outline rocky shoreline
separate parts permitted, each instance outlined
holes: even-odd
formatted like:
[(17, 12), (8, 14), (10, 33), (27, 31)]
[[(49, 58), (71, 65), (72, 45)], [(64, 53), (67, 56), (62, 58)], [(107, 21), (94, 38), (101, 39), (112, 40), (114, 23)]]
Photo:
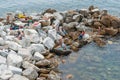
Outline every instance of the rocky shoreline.
[[(101, 10), (96, 7), (92, 6), (91, 6), (87, 9), (75, 10), (71, 10), (63, 12), (59, 12), (53, 9), (48, 9), (41, 13), (34, 14), (28, 15), (22, 12), (10, 13), (7, 14), (6, 18), (0, 18), (0, 60), (1, 58), (0, 65), (0, 80), (62, 80), (60, 76), (61, 72), (57, 69), (59, 64), (65, 61), (59, 61), (57, 56), (61, 56), (60, 57), (69, 55), (72, 51), (77, 51), (82, 47), (87, 44), (88, 44), (93, 41), (100, 47), (104, 46), (107, 42), (107, 37), (111, 37), (115, 36), (120, 33), (120, 18), (118, 18), (109, 14), (108, 14), (107, 10)], [(72, 75), (68, 75), (66, 80), (73, 77), (72, 76)], [(85, 33), (81, 36), (80, 36), (82, 31), (83, 32)], [(63, 42), (65, 46), (63, 48)], [(79, 36), (82, 38), (79, 39), (79, 37)]]

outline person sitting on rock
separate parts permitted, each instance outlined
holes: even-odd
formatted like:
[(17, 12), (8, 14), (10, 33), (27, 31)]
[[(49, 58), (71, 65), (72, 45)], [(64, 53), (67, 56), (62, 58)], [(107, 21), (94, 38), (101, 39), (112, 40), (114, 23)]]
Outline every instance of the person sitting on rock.
[(85, 33), (85, 31), (80, 31), (80, 34), (78, 38), (80, 41), (82, 39)]

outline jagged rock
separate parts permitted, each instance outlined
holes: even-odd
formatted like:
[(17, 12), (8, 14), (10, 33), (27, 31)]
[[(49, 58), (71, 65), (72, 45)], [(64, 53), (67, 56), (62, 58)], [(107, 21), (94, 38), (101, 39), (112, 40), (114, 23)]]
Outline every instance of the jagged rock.
[(4, 38), (0, 38), (0, 46), (6, 45), (5, 44), (5, 40), (2, 39)]
[(38, 73), (36, 72), (37, 71), (32, 68), (27, 68), (29, 69), (25, 69), (23, 72), (23, 76), (25, 76), (30, 80), (34, 80), (38, 77)]
[(36, 62), (36, 66), (41, 67), (48, 66), (52, 63), (50, 61), (45, 59), (46, 60), (43, 60)]
[(24, 58), (28, 57), (32, 57), (32, 54), (30, 49), (28, 48), (24, 49), (26, 48), (19, 48), (18, 53), (18, 54)]
[(16, 54), (8, 54), (7, 58), (7, 62), (10, 66), (11, 65), (19, 67), (21, 66), (21, 62), (23, 61), (23, 58), (20, 56)]
[(32, 52), (30, 53), (33, 54), (35, 52), (40, 52), (40, 53), (45, 51), (46, 50), (43, 44), (33, 44), (28, 48), (30, 48)]
[(8, 66), (8, 69), (12, 71), (12, 73), (17, 74), (22, 74), (22, 69), (17, 67), (12, 66)]
[(0, 64), (6, 64), (6, 58), (0, 55)]
[(36, 30), (32, 29), (25, 29), (24, 31), (25, 35), (25, 39), (26, 38), (30, 40), (30, 42), (37, 43), (40, 41), (39, 36)]
[(13, 74), (13, 78), (12, 76), (9, 80), (30, 80), (24, 76), (23, 76), (16, 74), (14, 76)]
[(30, 67), (31, 67), (37, 71), (37, 72), (41, 70), (36, 66), (32, 64), (27, 61), (25, 61), (22, 63), (22, 67), (26, 69)]
[(13, 76), (13, 75), (12, 71), (8, 70), (2, 70), (4, 71), (0, 72), (0, 79), (4, 80), (8, 80), (9, 78)]
[(118, 33), (118, 29), (109, 28), (105, 28), (106, 35), (107, 34), (113, 36), (117, 34)]
[(46, 47), (49, 49), (52, 49), (53, 48), (55, 44), (53, 40), (49, 37), (48, 37), (44, 39), (43, 43), (45, 46)]
[(38, 52), (35, 52), (34, 55), (34, 59), (37, 61), (44, 59), (44, 56)]
[(18, 51), (18, 49), (22, 47), (22, 46), (15, 42), (11, 41), (6, 41), (6, 43), (10, 49), (17, 51)]
[(30, 39), (24, 38), (22, 38), (21, 42), (21, 46), (24, 47), (22, 48), (29, 47), (31, 43), (30, 44)]
[(57, 31), (54, 29), (50, 30), (48, 30), (48, 36), (54, 40), (56, 40), (57, 36)]

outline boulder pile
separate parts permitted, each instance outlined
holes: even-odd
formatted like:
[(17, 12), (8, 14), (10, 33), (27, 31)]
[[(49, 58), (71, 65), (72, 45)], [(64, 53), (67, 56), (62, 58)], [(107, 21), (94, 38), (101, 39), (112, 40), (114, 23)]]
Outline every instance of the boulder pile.
[[(59, 12), (53, 9), (49, 9), (45, 10), (42, 14), (35, 14), (27, 15), (24, 13), (11, 13), (7, 14), (6, 18), (0, 19), (0, 60), (1, 58), (0, 65), (0, 80), (61, 80), (60, 74), (56, 70), (59, 64), (58, 59), (56, 59), (55, 54), (59, 56), (61, 56), (59, 55), (65, 56), (69, 55), (71, 51), (77, 51), (82, 47), (87, 44), (93, 41), (97, 43), (100, 47), (104, 46), (107, 42), (103, 39), (107, 36), (114, 36), (120, 33), (120, 19), (107, 13), (107, 10), (102, 10), (102, 11), (97, 8), (93, 6), (91, 6), (87, 9), (75, 10), (71, 10), (64, 12)], [(83, 32), (81, 37), (81, 35), (81, 32)], [(55, 50), (58, 49), (60, 50)]]

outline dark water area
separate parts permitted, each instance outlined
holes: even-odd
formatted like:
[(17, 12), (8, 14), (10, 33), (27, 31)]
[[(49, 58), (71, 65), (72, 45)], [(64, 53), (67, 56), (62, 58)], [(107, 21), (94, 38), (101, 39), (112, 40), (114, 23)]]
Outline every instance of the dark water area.
[[(75, 52), (73, 53), (69, 56), (64, 58), (66, 61), (66, 63), (60, 65), (59, 68), (63, 73), (62, 75), (63, 79), (64, 80), (68, 80), (64, 77), (68, 74), (72, 74), (73, 76), (74, 77), (69, 80), (120, 80), (120, 39), (118, 35), (118, 38), (112, 38), (109, 40), (113, 41), (113, 44), (108, 44), (105, 46), (101, 48), (102, 47), (99, 47), (94, 43), (93, 42), (85, 46), (78, 51), (80, 52)], [(120, 17), (120, 0), (1, 0), (0, 3), (0, 16), (4, 16), (6, 12), (14, 12), (17, 10), (23, 11), (29, 13), (40, 12), (46, 10), (44, 9), (52, 8), (56, 9), (59, 11), (63, 11), (73, 9), (77, 9), (88, 8), (88, 6), (93, 5), (94, 5), (100, 8), (101, 9), (107, 9), (110, 14)]]

